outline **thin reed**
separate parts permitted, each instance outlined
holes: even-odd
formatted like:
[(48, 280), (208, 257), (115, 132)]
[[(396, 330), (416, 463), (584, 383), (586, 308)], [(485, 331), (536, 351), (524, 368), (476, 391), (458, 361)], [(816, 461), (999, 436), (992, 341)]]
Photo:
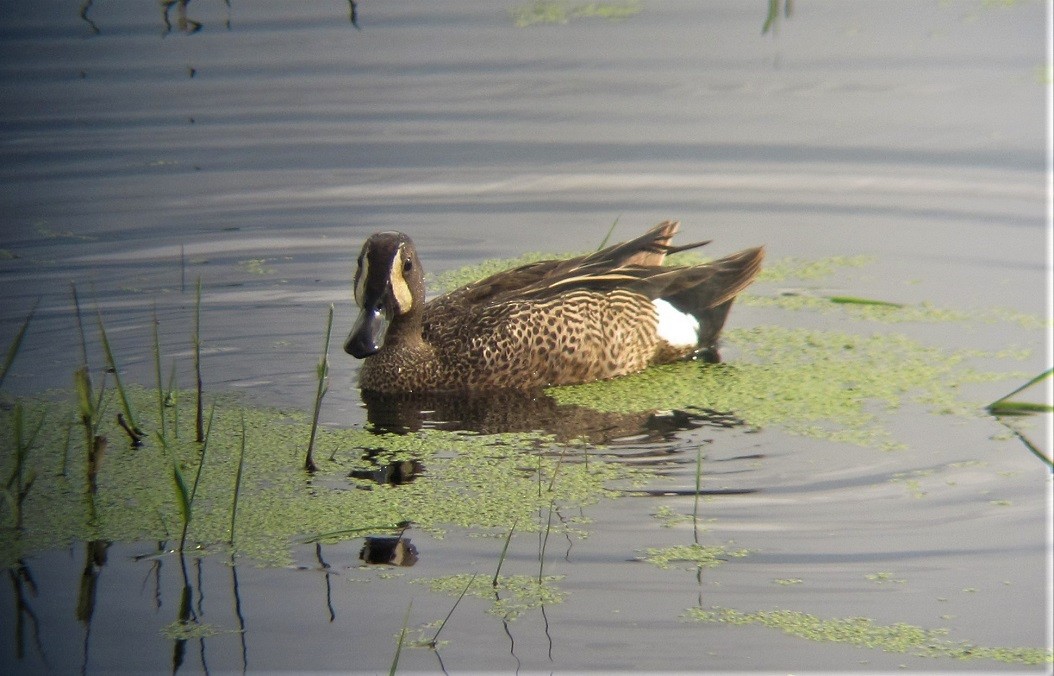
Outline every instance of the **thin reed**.
[[(235, 540), (235, 531), (238, 501), (243, 473), (246, 445), (246, 428), (244, 411), (241, 412), (241, 434), (239, 460), (235, 478), (232, 501), (230, 532), (229, 543), (232, 548)], [(212, 416), (216, 407), (213, 406), (209, 421), (209, 429), (211, 429)]]
[(21, 347), (25, 334), (32, 319), (36, 311), (39, 299), (33, 306), (23, 322), (12, 343), (9, 347), (5, 356), (5, 360), (0, 368), (0, 388)]
[(199, 444), (204, 442), (203, 382), (201, 372), (201, 359), (200, 316), (202, 283), (199, 275), (196, 285), (193, 341), (194, 355), (194, 367), (196, 379), (196, 440)]
[(695, 477), (695, 485), (692, 517), (693, 527), (693, 535), (695, 544), (699, 545), (698, 514), (699, 504), (701, 489), (702, 465), (702, 445), (697, 445)]
[(118, 416), (118, 422), (129, 436), (134, 446), (140, 445), (144, 435), (139, 426), (129, 398), (121, 380), (118, 366), (109, 342), (101, 314), (98, 313), (98, 322), (101, 342), (104, 352), (108, 369), (113, 373), (116, 387), (123, 414)]
[(448, 621), (475, 580), (479, 572), (473, 574), (459, 595), (448, 613), (441, 622), (430, 642), (430, 646), (434, 649), (438, 643), (438, 637)]
[(159, 433), (162, 439), (167, 443), (167, 437), (165, 417), (165, 394), (162, 380), (161, 363), (161, 351), (159, 333), (159, 321), (157, 315), (157, 308), (155, 303), (153, 310), (152, 322), (153, 324), (153, 350), (157, 393), (158, 415), (160, 429)]
[(492, 586), (497, 587), (501, 569), (507, 553), (514, 532), (518, 521), (517, 519), (512, 525), (507, 535), (500, 555), (495, 573), (492, 579)]
[(412, 598), (405, 613), (401, 630), (397, 638), (396, 648), (388, 675), (393, 676), (397, 671), (398, 663), (403, 645), (405, 641), (409, 620), (410, 614), (412, 607)]
[(317, 466), (313, 457), (314, 444), (316, 439), (322, 401), (328, 389), (329, 362), (328, 358), (334, 313), (334, 304), (329, 304), (328, 315), (323, 351), (316, 368), (318, 381), (311, 427), (305, 462), (305, 470), (309, 472), (316, 472)]
[(29, 452), (37, 435), (42, 428), (46, 417), (46, 412), (42, 414), (33, 432), (27, 433), (25, 425), (24, 409), (21, 402), (16, 402), (13, 413), (13, 420), (15, 447), (15, 466), (11, 476), (6, 483), (4, 496), (8, 498), (14, 517), (15, 528), (20, 530), (23, 526), (23, 506), (36, 477), (36, 473), (30, 469), (27, 473), (27, 463)]

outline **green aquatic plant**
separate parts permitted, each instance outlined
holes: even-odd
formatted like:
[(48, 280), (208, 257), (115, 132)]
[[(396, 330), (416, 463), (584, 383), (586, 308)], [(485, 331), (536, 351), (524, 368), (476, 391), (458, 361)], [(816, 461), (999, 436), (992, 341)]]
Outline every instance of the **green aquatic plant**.
[(619, 2), (600, 2), (574, 3), (564, 0), (537, 0), (531, 4), (511, 9), (509, 12), (516, 26), (522, 28), (543, 24), (567, 24), (571, 19), (586, 18), (601, 18), (611, 20), (617, 20), (629, 18), (641, 12), (642, 8), (639, 0), (627, 0)]
[(0, 386), (1, 386), (15, 360), (23, 342), (25, 334), (36, 311), (37, 307), (37, 302), (32, 307), (22, 323), (6, 353), (3, 363), (0, 367)]
[[(222, 546), (265, 563), (286, 564), (292, 548), (306, 538), (325, 536), (326, 541), (346, 540), (409, 521), (415, 529), (441, 535), (447, 527), (459, 527), (486, 534), (545, 530), (532, 517), (543, 510), (578, 508), (618, 494), (619, 488), (648, 474), (614, 463), (584, 463), (546, 453), (552, 442), (542, 434), (518, 434), (483, 436), (433, 430), (407, 435), (377, 435), (361, 429), (338, 430), (319, 427), (317, 445), (333, 452), (311, 479), (287, 461), (310, 431), (308, 415), (245, 406), (230, 398), (217, 397), (210, 418), (205, 455), (186, 428), (194, 425), (193, 416), (179, 416), (180, 434), (170, 433), (166, 446), (154, 435), (133, 452), (113, 452), (101, 463), (106, 437), (121, 433), (116, 422), (91, 413), (87, 430), (93, 433), (89, 453), (67, 457), (67, 427), (44, 424), (35, 438), (32, 455), (37, 477), (23, 504), (23, 531), (0, 524), (0, 557), (7, 565), (29, 552), (63, 546), (75, 540), (107, 539), (113, 541), (168, 539), (190, 520), (185, 548)], [(390, 486), (348, 476), (349, 472), (412, 459), (426, 466), (429, 471), (406, 485)], [(36, 421), (46, 408), (49, 420), (71, 419), (80, 404), (59, 396), (22, 401), (24, 419)], [(148, 404), (157, 397), (152, 388), (125, 387), (130, 404), (142, 412), (139, 422), (148, 429), (158, 429), (158, 410)], [(14, 410), (0, 410), (0, 446), (15, 448)], [(0, 476), (8, 477), (15, 471), (13, 453), (0, 456)], [(559, 473), (550, 495), (537, 493), (539, 471), (545, 483)], [(85, 491), (72, 490), (70, 477), (88, 477)], [(552, 531), (561, 533), (573, 526), (553, 520)], [(96, 405), (86, 381), (82, 381), (89, 408)], [(538, 453), (542, 458), (524, 467), (526, 453)], [(179, 396), (175, 406), (192, 406), (192, 397)], [(177, 467), (185, 489), (178, 488)]]
[(780, 630), (790, 635), (810, 640), (843, 643), (924, 657), (970, 660), (986, 659), (1015, 664), (1037, 665), (1052, 664), (1054, 657), (1049, 650), (1023, 647), (1003, 648), (978, 646), (968, 642), (956, 642), (946, 639), (948, 632), (943, 629), (926, 629), (908, 624), (880, 625), (870, 619), (861, 617), (825, 619), (817, 616), (790, 610), (778, 610), (747, 612), (718, 607), (710, 609), (694, 608), (687, 610), (684, 617), (691, 620), (734, 625), (759, 625)]
[(330, 303), (329, 307), (322, 355), (316, 367), (318, 381), (312, 418), (311, 429), (305, 459), (305, 471), (312, 472), (317, 470), (313, 455), (322, 401), (328, 389), (329, 365), (329, 349), (334, 313), (334, 305)]
[(158, 416), (160, 427), (158, 433), (162, 439), (162, 443), (167, 443), (167, 439), (165, 417), (165, 404), (166, 400), (165, 393), (162, 381), (161, 360), (161, 351), (159, 331), (159, 321), (157, 315), (157, 308), (155, 303), (153, 310), (152, 322), (153, 334), (153, 350), (156, 384), (157, 394)]
[[(768, 10), (766, 18), (762, 28), (762, 35), (766, 34), (771, 31), (775, 31), (778, 25), (781, 14), (780, 9), (780, 0), (769, 0), (768, 5)], [(793, 0), (783, 0), (783, 9), (782, 16), (789, 19), (793, 11)]]
[(31, 431), (26, 429), (22, 403), (17, 401), (14, 406), (12, 420), (14, 436), (14, 468), (2, 489), (3, 495), (13, 515), (14, 529), (21, 530), (23, 526), (23, 506), (36, 477), (36, 472), (28, 466), (28, 456), (37, 436), (45, 421), (46, 412), (42, 412), (35, 428)]
[(556, 585), (564, 576), (545, 576), (540, 579), (536, 576), (516, 575), (499, 577), (495, 585), (488, 580), (479, 578), (474, 574), (457, 574), (435, 578), (412, 579), (411, 584), (425, 584), (435, 593), (463, 596), (467, 595), (493, 602), (487, 612), (509, 621), (514, 620), (526, 612), (542, 607), (562, 603), (566, 596)]
[(704, 568), (715, 567), (724, 563), (730, 558), (740, 558), (748, 556), (751, 552), (746, 549), (731, 549), (722, 545), (704, 546), (697, 543), (693, 543), (689, 545), (680, 545), (658, 548), (646, 548), (643, 560), (663, 569), (669, 568), (671, 564), (679, 562), (691, 563), (695, 567)]
[(1042, 413), (1054, 411), (1054, 407), (1046, 403), (1039, 403), (1013, 400), (1015, 396), (1037, 384), (1051, 378), (1054, 373), (1054, 367), (1034, 377), (1024, 384), (985, 407), (994, 416), (1017, 415), (1023, 415), (1031, 413)]
[(747, 424), (758, 427), (778, 425), (794, 433), (850, 443), (895, 448), (899, 446), (876, 418), (875, 403), (892, 410), (908, 402), (920, 403), (939, 413), (975, 414), (981, 409), (958, 401), (957, 392), (968, 383), (1004, 379), (1008, 374), (976, 371), (968, 366), (971, 359), (984, 355), (974, 351), (950, 351), (925, 345), (901, 335), (878, 334), (869, 336), (840, 332), (768, 326), (727, 331), (725, 343), (740, 351), (736, 363), (714, 364), (686, 362), (651, 368), (644, 372), (612, 381), (549, 389), (549, 394), (562, 404), (573, 404), (610, 412), (707, 409), (733, 412)]
[(886, 301), (849, 296), (828, 296), (827, 299), (833, 303), (845, 305), (854, 305), (873, 306), (897, 308), (902, 308), (903, 304)]
[(393, 658), (389, 671), (389, 676), (393, 676), (397, 671), (398, 664), (402, 648), (405, 642), (410, 615), (413, 603), (411, 599), (405, 612), (401, 629), (397, 636), (395, 652)]
[(106, 360), (107, 368), (114, 375), (115, 386), (124, 416), (118, 415), (118, 421), (131, 440), (133, 446), (137, 446), (142, 442), (144, 435), (140, 426), (128, 395), (121, 379), (119, 369), (108, 339), (101, 313), (98, 313), (98, 324), (101, 343)]
[(196, 280), (195, 298), (194, 325), (192, 339), (194, 357), (193, 361), (196, 383), (195, 438), (198, 443), (204, 442), (204, 415), (203, 392), (203, 382), (201, 368), (201, 345), (200, 330), (202, 281), (200, 276)]

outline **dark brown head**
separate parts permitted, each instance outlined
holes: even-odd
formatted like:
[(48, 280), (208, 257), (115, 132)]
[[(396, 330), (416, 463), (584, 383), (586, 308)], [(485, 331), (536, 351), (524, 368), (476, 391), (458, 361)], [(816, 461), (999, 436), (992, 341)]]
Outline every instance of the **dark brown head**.
[(424, 301), (423, 273), (413, 242), (405, 234), (388, 231), (374, 234), (367, 239), (358, 258), (354, 281), (354, 297), (361, 311), (344, 345), (345, 352), (357, 358), (365, 358), (378, 352), (383, 346), (388, 325), (408, 316), (419, 316), (419, 307)]

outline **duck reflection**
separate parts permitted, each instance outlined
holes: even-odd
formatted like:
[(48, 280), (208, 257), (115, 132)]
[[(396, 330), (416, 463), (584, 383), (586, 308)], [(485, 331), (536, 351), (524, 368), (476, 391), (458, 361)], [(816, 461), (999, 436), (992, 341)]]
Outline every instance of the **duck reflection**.
[(701, 408), (687, 410), (634, 412), (630, 413), (605, 412), (578, 405), (562, 405), (544, 392), (499, 391), (464, 395), (442, 394), (386, 394), (364, 389), (361, 393), (371, 429), (378, 433), (408, 433), (428, 428), (450, 431), (468, 431), (485, 434), (537, 432), (552, 435), (557, 442), (583, 440), (593, 444), (610, 444), (630, 441), (635, 444), (649, 444), (672, 441), (679, 432), (704, 427), (732, 427), (744, 424), (732, 414)]
[(364, 563), (372, 565), (387, 565), (403, 567), (410, 567), (416, 564), (418, 560), (418, 551), (408, 538), (400, 536), (370, 536), (366, 538), (358, 556)]
[(363, 459), (369, 461), (374, 467), (370, 469), (354, 470), (350, 472), (349, 477), (371, 481), (378, 484), (396, 486), (412, 482), (424, 469), (423, 465), (415, 460), (406, 460), (387, 463), (377, 463), (377, 457), (384, 449), (365, 449)]

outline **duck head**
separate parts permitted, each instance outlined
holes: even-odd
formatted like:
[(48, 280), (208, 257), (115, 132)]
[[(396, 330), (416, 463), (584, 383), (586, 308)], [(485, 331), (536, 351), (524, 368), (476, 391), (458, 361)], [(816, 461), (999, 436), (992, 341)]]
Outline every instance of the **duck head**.
[(413, 242), (405, 234), (397, 232), (382, 232), (370, 236), (364, 244), (358, 259), (354, 282), (354, 295), (360, 313), (344, 345), (345, 352), (357, 358), (365, 358), (378, 352), (395, 325), (408, 316), (420, 316), (418, 305), (423, 302), (424, 292), (423, 274)]

